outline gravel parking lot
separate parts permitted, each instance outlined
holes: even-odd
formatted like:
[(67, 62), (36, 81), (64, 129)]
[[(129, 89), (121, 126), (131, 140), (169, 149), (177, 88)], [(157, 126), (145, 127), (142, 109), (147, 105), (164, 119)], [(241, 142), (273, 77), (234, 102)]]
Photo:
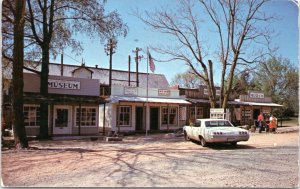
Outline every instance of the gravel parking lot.
[(236, 148), (226, 144), (220, 145), (212, 145), (205, 149), (197, 143), (183, 140), (183, 137), (175, 137), (165, 134), (159, 134), (148, 136), (137, 136), (127, 137), (121, 142), (108, 142), (83, 140), (73, 141), (45, 141), (41, 142), (35, 141), (30, 142), (31, 149), (18, 151), (12, 150), (2, 150), (2, 181), (5, 186), (58, 187), (132, 187), (136, 186), (143, 187), (246, 187), (293, 188), (298, 187), (298, 131), (293, 133), (271, 134), (251, 134), (250, 140), (246, 142), (240, 142)]

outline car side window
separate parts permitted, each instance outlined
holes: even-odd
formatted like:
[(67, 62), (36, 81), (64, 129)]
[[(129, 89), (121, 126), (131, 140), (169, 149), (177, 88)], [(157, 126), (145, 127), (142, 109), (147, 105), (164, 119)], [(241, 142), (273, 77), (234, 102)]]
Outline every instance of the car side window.
[(201, 122), (200, 121), (196, 121), (195, 123), (195, 127), (200, 127), (201, 126)]

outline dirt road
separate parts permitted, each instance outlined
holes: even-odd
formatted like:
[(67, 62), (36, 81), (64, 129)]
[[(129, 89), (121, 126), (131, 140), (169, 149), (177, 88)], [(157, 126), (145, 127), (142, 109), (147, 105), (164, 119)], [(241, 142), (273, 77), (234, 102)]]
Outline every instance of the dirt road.
[(128, 137), (122, 142), (112, 142), (108, 143), (97, 141), (46, 141), (42, 142), (34, 141), (30, 142), (31, 149), (22, 151), (8, 150), (2, 151), (2, 181), (5, 186), (58, 187), (95, 187), (131, 187), (135, 186), (146, 187), (239, 187), (285, 187), (294, 188), (298, 186), (298, 133), (268, 134), (251, 134), (250, 140), (246, 142), (240, 142), (236, 148), (226, 145), (213, 145), (206, 149), (196, 143), (183, 141), (183, 137), (170, 137), (164, 134), (149, 137)]

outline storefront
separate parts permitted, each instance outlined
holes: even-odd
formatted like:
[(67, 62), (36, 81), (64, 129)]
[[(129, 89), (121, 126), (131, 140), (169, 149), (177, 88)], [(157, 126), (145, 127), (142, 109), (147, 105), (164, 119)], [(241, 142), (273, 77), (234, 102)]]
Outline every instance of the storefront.
[[(189, 102), (179, 97), (179, 91), (174, 89), (158, 89), (152, 88), (148, 89), (148, 99), (147, 96), (147, 88), (135, 87), (113, 86), (112, 91), (112, 96), (105, 100), (109, 101), (109, 103), (105, 105), (105, 118), (106, 128), (111, 128), (111, 130), (121, 132), (137, 132), (167, 130), (175, 130), (186, 124), (186, 106), (190, 104)], [(104, 107), (100, 107), (100, 116), (104, 111)], [(101, 122), (104, 118), (103, 118), (99, 121)]]
[(47, 98), (42, 97), (39, 93), (40, 83), (40, 77), (36, 74), (24, 73), (24, 121), (27, 135), (33, 135), (35, 136), (39, 134), (40, 106), (41, 101), (48, 101), (48, 131), (49, 135), (99, 135), (99, 105), (106, 103), (103, 99), (99, 97), (100, 86), (99, 85), (99, 80), (95, 79), (89, 79), (58, 76), (49, 76), (48, 85), (48, 90), (49, 94)]
[(240, 95), (240, 99), (235, 99), (235, 103), (239, 105), (235, 108), (234, 109), (235, 117), (237, 117), (242, 125), (253, 125), (255, 120), (257, 120), (258, 115), (262, 112), (267, 119), (273, 112), (274, 108), (279, 108), (283, 106), (278, 104), (272, 102), (272, 101), (271, 97), (266, 97), (263, 92), (257, 91), (248, 91), (248, 95)]

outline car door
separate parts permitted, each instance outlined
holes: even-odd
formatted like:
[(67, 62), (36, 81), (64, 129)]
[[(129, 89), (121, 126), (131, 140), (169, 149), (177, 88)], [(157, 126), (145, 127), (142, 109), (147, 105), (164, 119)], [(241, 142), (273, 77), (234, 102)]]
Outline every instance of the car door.
[(192, 133), (193, 136), (194, 141), (195, 140), (199, 140), (199, 136), (201, 125), (201, 121), (198, 120), (197, 119), (193, 128), (193, 133), (192, 131), (193, 135)]

